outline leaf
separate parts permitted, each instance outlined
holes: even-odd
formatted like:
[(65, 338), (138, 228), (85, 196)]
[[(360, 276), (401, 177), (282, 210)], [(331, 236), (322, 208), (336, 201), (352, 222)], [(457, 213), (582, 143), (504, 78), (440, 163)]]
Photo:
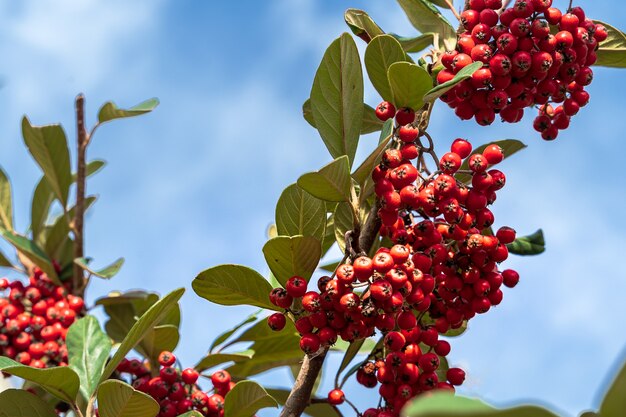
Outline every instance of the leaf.
[[(341, 251), (345, 253), (345, 234), (350, 230), (354, 230), (354, 224), (352, 210), (349, 203), (340, 203), (337, 207), (333, 216), (334, 220), (334, 224), (335, 238)], [(370, 210), (369, 202), (362, 202), (360, 209), (360, 224), (364, 223)]]
[(626, 68), (626, 34), (613, 26), (600, 21), (594, 20), (595, 23), (603, 25), (607, 29), (608, 35), (606, 40), (600, 43), (597, 52), (597, 60), (594, 65), (599, 66), (619, 68)]
[(257, 272), (247, 267), (239, 265), (226, 264), (210, 268), (202, 272), (196, 277), (192, 283), (192, 287), (197, 295), (214, 303), (222, 305), (251, 305), (272, 310), (280, 310), (269, 301), (269, 294), (272, 288), (268, 282)]
[(327, 220), (325, 235), (322, 244), (322, 256), (326, 255), (335, 242), (334, 227), (334, 219), (331, 213)]
[(159, 105), (159, 101), (157, 98), (152, 98), (134, 106), (128, 109), (119, 109), (114, 102), (106, 102), (100, 109), (98, 115), (98, 120), (100, 124), (114, 119), (132, 117), (141, 115), (150, 112)]
[(433, 33), (425, 33), (419, 36), (415, 37), (404, 37), (391, 33), (390, 33), (400, 44), (406, 53), (415, 53), (419, 52), (423, 50), (434, 43), (435, 37)]
[(28, 391), (16, 389), (9, 389), (4, 391), (0, 392), (0, 403), (2, 407), (0, 409), (0, 417), (57, 417), (57, 414), (52, 406)]
[(483, 66), (483, 63), (478, 61), (471, 64), (467, 66), (462, 69), (455, 75), (453, 79), (442, 84), (440, 84), (430, 90), (424, 97), (424, 102), (432, 102), (443, 95), (450, 90), (460, 83), (467, 79), (471, 78), (472, 74)]
[(146, 335), (135, 349), (141, 352), (144, 356), (153, 360), (157, 358), (160, 353), (164, 351), (174, 351), (178, 344), (180, 337), (178, 327), (170, 324), (155, 326), (152, 331)]
[(107, 360), (111, 351), (112, 345), (109, 338), (101, 329), (98, 320), (92, 316), (87, 316), (78, 320), (71, 325), (67, 333), (66, 343), (68, 350), (69, 364), (70, 368), (74, 370), (79, 377), (80, 381), (80, 392), (85, 400), (89, 400), (97, 388), (97, 384), (103, 371)]
[(304, 174), (298, 179), (297, 184), (299, 186), (310, 194), (322, 200), (333, 202), (350, 201), (350, 195), (351, 180), (350, 173), (350, 164), (347, 156), (341, 156), (329, 164), (323, 167), (318, 171)]
[(321, 241), (325, 233), (326, 217), (326, 211), (324, 202), (314, 197), (296, 184), (292, 184), (284, 190), (279, 199), (276, 208), (276, 224), (278, 235), (283, 236), (292, 236), (301, 235), (313, 237)]
[(361, 192), (363, 192), (363, 187), (367, 180), (371, 177), (371, 173), (380, 162), (385, 149), (390, 142), (393, 136), (392, 134), (393, 130), (393, 120), (387, 120), (381, 132), (381, 140), (376, 148), (362, 163), (352, 174), (352, 178), (362, 187)]
[[(88, 177), (100, 171), (106, 164), (107, 163), (103, 160), (94, 160), (86, 164), (86, 176)], [(77, 174), (75, 173), (73, 174), (72, 175), (72, 182), (76, 182), (77, 178)]]
[(100, 379), (100, 383), (108, 378), (114, 371), (123, 358), (138, 344), (155, 325), (160, 322), (175, 305), (185, 292), (185, 288), (180, 288), (170, 293), (151, 306), (134, 324), (105, 368)]
[(83, 269), (93, 275), (106, 279), (110, 279), (116, 275), (119, 271), (123, 265), (125, 260), (124, 258), (120, 258), (110, 265), (98, 271), (96, 271), (89, 267), (87, 258), (78, 258), (74, 260), (74, 263), (78, 265)]
[(407, 61), (407, 57), (400, 43), (393, 37), (389, 35), (379, 35), (372, 39), (372, 41), (368, 44), (365, 52), (364, 61), (369, 78), (375, 88), (385, 101), (393, 101), (394, 97), (390, 86), (390, 82), (387, 75), (389, 67), (396, 62), (403, 62)]
[(351, 8), (344, 13), (344, 20), (354, 34), (368, 43), (375, 37), (384, 33), (384, 32), (365, 11)]
[(254, 353), (253, 349), (241, 352), (233, 353), (216, 353), (207, 355), (197, 363), (194, 367), (198, 372), (201, 372), (216, 366), (222, 364), (229, 362), (240, 362), (252, 359)]
[(210, 347), (208, 351), (212, 352), (214, 348), (224, 342), (236, 332), (244, 326), (253, 322), (258, 318), (258, 314), (263, 310), (259, 310), (249, 316), (244, 320), (229, 330), (221, 334), (216, 338), (215, 338)]
[(270, 407), (277, 408), (279, 404), (259, 384), (253, 381), (241, 381), (236, 384), (228, 393), (225, 398), (224, 405), (224, 415), (230, 417), (253, 417), (257, 411), (261, 409)]
[[(327, 403), (316, 403), (314, 404), (308, 405), (306, 409), (304, 410), (304, 414), (313, 417), (338, 417), (342, 415), (333, 407)], [(267, 391), (273, 397), (277, 400), (280, 405), (284, 405), (290, 393), (290, 391), (282, 389), (276, 389), (268, 388)]]
[(263, 248), (263, 252), (267, 263), (277, 280), (284, 286), (289, 278), (296, 275), (302, 277), (308, 282), (316, 268), (321, 256), (321, 244), (319, 240), (315, 238), (307, 236), (295, 236), (291, 237), (283, 236), (279, 236), (268, 241)]
[(624, 365), (610, 385), (602, 401), (599, 412), (602, 417), (622, 417), (626, 408), (626, 396), (623, 394), (626, 393), (626, 365)]
[(0, 228), (0, 234), (20, 252), (37, 266), (57, 285), (62, 285), (50, 260), (44, 251), (32, 241), (27, 238), (4, 229)]
[(354, 359), (358, 355), (361, 348), (365, 340), (366, 339), (362, 339), (351, 342), (349, 347), (346, 351), (337, 372), (335, 381), (337, 382), (340, 375)]
[(69, 152), (65, 133), (61, 125), (50, 125), (38, 127), (32, 126), (26, 116), (22, 120), (22, 132), (24, 141), (33, 157), (42, 169), (49, 185), (52, 190), (61, 203), (63, 207), (67, 207), (67, 202), (69, 190), (72, 181)]
[(0, 167), (0, 224), (8, 230), (13, 230), (13, 217), (12, 196), (10, 180), (4, 171)]
[(51, 394), (68, 403), (73, 403), (76, 399), (79, 388), (79, 377), (73, 370), (68, 367), (61, 367), (42, 369), (34, 368), (23, 365), (8, 358), (0, 356), (0, 371), (7, 373), (34, 383), (38, 385)]
[(457, 337), (461, 335), (466, 332), (468, 325), (468, 323), (465, 319), (462, 324), (459, 328), (453, 329), (448, 330), (443, 336), (448, 337)]
[(344, 33), (329, 46), (316, 73), (311, 92), (311, 108), (314, 121), (321, 136), (332, 157), (336, 158), (347, 155), (350, 167), (354, 159), (359, 139), (363, 115), (363, 102), (364, 90), (361, 64), (355, 42), (349, 34)]
[(204, 415), (199, 412), (194, 410), (195, 411), (190, 411), (186, 413), (180, 415), (177, 417), (204, 417)]
[(279, 333), (270, 329), (265, 320), (261, 320), (246, 330), (230, 344), (251, 341), (257, 342), (263, 340), (269, 340), (283, 337), (289, 339), (297, 334), (293, 322), (287, 319), (286, 327)]
[(48, 183), (45, 176), (40, 179), (40, 180), (35, 189), (31, 205), (31, 226), (33, 238), (36, 241), (44, 228), (48, 215), (49, 210), (51, 205), (54, 200), (54, 194)]
[(430, 1), (426, 0), (398, 0), (398, 2), (406, 14), (413, 26), (419, 31), (424, 34), (429, 33), (434, 33), (438, 34), (438, 45), (439, 49), (448, 50), (453, 50), (456, 45), (456, 31), (448, 21), (437, 8), (432, 5)]
[[(361, 135), (368, 134), (373, 132), (378, 131), (382, 128), (383, 122), (377, 117), (375, 113), (375, 109), (368, 105), (364, 103), (363, 118), (361, 127), (360, 132)], [(310, 101), (308, 98), (303, 104), (302, 110), (303, 112), (303, 116), (308, 123), (313, 127), (316, 128), (316, 124), (314, 119), (313, 119)]]
[(407, 107), (418, 111), (424, 104), (423, 96), (431, 89), (433, 84), (432, 79), (426, 70), (417, 65), (406, 62), (397, 62), (390, 65), (388, 72), (388, 78), (392, 96), (392, 100), (397, 109)]
[[(489, 145), (496, 144), (501, 147), (504, 153), (504, 157), (505, 159), (509, 157), (523, 149), (528, 146), (518, 140), (514, 139), (505, 139), (503, 140), (495, 141), (481, 146), (473, 150), (471, 154), (475, 154), (482, 153)], [(457, 180), (467, 184), (471, 179), (471, 175), (462, 173), (464, 174), (456, 174), (455, 176)], [(469, 158), (463, 162), (460, 170), (469, 170)]]
[(515, 254), (525, 256), (529, 256), (541, 254), (545, 251), (545, 242), (544, 235), (541, 228), (534, 233), (530, 235), (517, 238), (515, 241), (507, 245), (509, 252)]
[(14, 267), (12, 263), (2, 251), (0, 251), (0, 267), (5, 267), (12, 268)]
[(128, 384), (118, 380), (107, 380), (100, 385), (97, 395), (98, 401), (98, 409), (100, 417), (154, 417), (158, 414), (160, 409), (159, 405), (153, 398), (146, 394), (136, 390)]

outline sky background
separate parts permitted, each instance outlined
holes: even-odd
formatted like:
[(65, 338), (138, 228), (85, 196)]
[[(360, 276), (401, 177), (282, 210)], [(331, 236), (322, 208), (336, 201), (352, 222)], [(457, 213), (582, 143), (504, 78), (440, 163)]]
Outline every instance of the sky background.
[[(301, 118), (301, 105), (308, 97), (314, 74), (327, 45), (344, 31), (343, 11), (350, 7), (366, 9), (384, 30), (409, 36), (415, 33), (395, 1), (336, 0), (332, 1), (296, 0), (217, 2), (158, 0), (76, 0), (38, 1), (0, 2), (0, 75), (4, 84), (0, 92), (0, 163), (12, 178), (18, 231), (28, 227), (31, 194), (41, 174), (20, 140), (20, 118), (26, 113), (34, 124), (63, 123), (70, 137), (74, 138), (73, 99), (78, 92), (85, 92), (90, 125), (102, 103), (109, 100), (129, 107), (150, 97), (159, 97), (161, 104), (152, 115), (111, 123), (99, 129), (88, 157), (106, 159), (109, 165), (89, 182), (87, 191), (100, 197), (87, 222), (87, 252), (100, 267), (123, 255), (127, 259), (124, 268), (111, 282), (95, 281), (88, 293), (89, 302), (113, 289), (147, 288), (163, 293), (180, 286), (188, 287), (199, 272), (220, 263), (240, 263), (267, 272), (261, 251), (280, 191), (303, 174), (331, 161), (317, 133)], [(512, 257), (505, 265), (520, 271), (521, 284), (506, 293), (502, 305), (470, 323), (470, 331), (454, 341), (450, 362), (466, 368), (469, 377), (460, 392), (503, 405), (530, 399), (553, 405), (569, 417), (598, 405), (598, 387), (606, 387), (608, 375), (625, 356), (626, 275), (622, 257), (626, 244), (624, 157), (626, 73), (598, 68), (591, 89), (592, 100), (556, 142), (546, 143), (531, 129), (532, 117), (519, 124), (481, 128), (473, 122), (460, 122), (444, 104), (436, 107), (430, 129), (442, 154), (456, 136), (464, 136), (478, 145), (495, 139), (518, 138), (530, 147), (501, 165), (508, 178), (495, 206), (496, 226), (509, 225), (524, 235), (543, 227), (547, 242), (546, 254), (531, 258)], [(252, 308), (226, 308), (207, 303), (189, 290), (183, 299), (182, 341), (177, 352), (188, 367), (204, 354), (214, 336), (241, 320)], [(618, 1), (579, 1), (591, 16), (626, 29), (626, 12)], [(363, 158), (377, 142), (376, 135), (363, 137), (358, 155)], [(381, 100), (366, 81), (366, 103), (374, 106)], [(366, 394), (351, 385), (349, 397), (368, 405)], [(330, 371), (324, 382), (324, 390), (331, 387)], [(286, 384), (290, 383), (286, 373), (278, 373)]]

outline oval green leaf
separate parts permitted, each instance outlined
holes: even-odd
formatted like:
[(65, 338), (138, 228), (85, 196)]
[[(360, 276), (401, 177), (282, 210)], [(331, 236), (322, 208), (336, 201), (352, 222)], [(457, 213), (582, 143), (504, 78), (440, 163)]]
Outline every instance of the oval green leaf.
[(278, 310), (280, 309), (269, 302), (269, 294), (272, 288), (265, 278), (255, 271), (247, 267), (239, 265), (226, 264), (207, 269), (199, 274), (193, 281), (192, 286), (197, 295), (214, 303), (222, 305), (250, 305), (273, 310)]
[(419, 52), (432, 45), (433, 45), (435, 37), (433, 33), (426, 33), (416, 37), (404, 37), (391, 33), (390, 33), (400, 44), (406, 53), (415, 53)]
[(285, 189), (278, 200), (276, 208), (276, 224), (278, 236), (293, 236), (300, 235), (313, 237), (321, 241), (325, 235), (326, 217), (326, 210), (324, 202), (314, 197), (296, 184), (292, 184)]
[[(377, 117), (375, 113), (375, 109), (368, 105), (364, 103), (363, 118), (360, 133), (362, 135), (368, 134), (373, 132), (380, 131), (384, 123)], [(316, 128), (316, 124), (314, 119), (313, 119), (310, 101), (308, 98), (303, 104), (302, 109), (304, 118), (312, 127)]]
[(424, 104), (423, 96), (433, 87), (432, 78), (425, 69), (417, 65), (406, 62), (397, 62), (390, 65), (387, 73), (392, 95), (392, 100), (396, 108), (408, 107), (414, 110), (419, 110)]
[(364, 57), (365, 66), (370, 80), (374, 87), (385, 101), (393, 101), (394, 99), (387, 74), (390, 66), (397, 62), (403, 62), (407, 61), (407, 57), (400, 43), (393, 37), (389, 35), (378, 35), (367, 46)]
[(0, 234), (13, 246), (37, 266), (57, 285), (62, 285), (48, 255), (34, 242), (25, 237), (8, 230), (0, 228)]
[(232, 417), (252, 417), (260, 409), (273, 407), (274, 408), (278, 407), (277, 401), (268, 394), (266, 390), (257, 383), (253, 381), (241, 381), (235, 385), (231, 391), (226, 395), (224, 405), (225, 416)]
[(358, 144), (363, 116), (363, 100), (364, 90), (361, 64), (358, 51), (355, 42), (349, 34), (344, 33), (329, 46), (316, 73), (310, 97), (312, 114), (321, 137), (333, 158), (337, 158), (344, 155), (348, 156), (350, 165), (352, 164)]
[(128, 109), (119, 109), (116, 104), (112, 102), (108, 102), (103, 105), (99, 111), (98, 118), (99, 123), (104, 123), (108, 121), (120, 118), (124, 118), (138, 116), (150, 112), (159, 105), (159, 101), (157, 98), (151, 98)]
[(25, 390), (13, 389), (9, 389), (0, 393), (0, 417), (57, 417), (55, 410), (47, 403), (35, 395)]
[(544, 235), (541, 228), (534, 233), (530, 235), (517, 238), (515, 241), (507, 245), (509, 252), (515, 254), (525, 256), (529, 256), (541, 254), (545, 251), (545, 242)]
[(99, 388), (97, 393), (98, 405), (98, 410), (101, 417), (154, 417), (158, 414), (160, 409), (159, 405), (153, 398), (146, 394), (136, 390), (128, 384), (118, 380), (109, 380), (102, 383)]
[(432, 102), (443, 95), (450, 90), (465, 80), (471, 78), (472, 74), (483, 66), (483, 62), (474, 62), (461, 70), (457, 73), (453, 79), (437, 86), (428, 91), (424, 97), (424, 102)]
[(622, 417), (626, 408), (626, 396), (623, 394), (626, 393), (626, 365), (624, 365), (619, 372), (611, 384), (601, 403), (599, 414), (603, 417)]
[(276, 279), (284, 286), (289, 278), (296, 275), (301, 277), (308, 281), (315, 270), (321, 257), (321, 244), (319, 240), (313, 237), (307, 236), (280, 236), (271, 239), (264, 245), (263, 252), (267, 263)]
[(594, 21), (595, 23), (603, 25), (607, 29), (608, 35), (607, 39), (599, 44), (597, 52), (597, 62), (593, 65), (600, 66), (618, 68), (626, 68), (626, 34), (613, 26), (600, 21)]
[(110, 279), (116, 275), (124, 264), (125, 260), (123, 257), (118, 259), (110, 265), (99, 270), (95, 270), (88, 265), (88, 260), (85, 258), (78, 258), (74, 260), (74, 263), (81, 267), (84, 270), (91, 274), (104, 279)]
[(438, 35), (438, 45), (439, 49), (448, 50), (453, 50), (456, 45), (456, 31), (445, 17), (441, 13), (429, 0), (397, 0), (404, 11), (412, 25), (420, 32), (424, 34), (429, 33), (434, 33)]
[(349, 201), (350, 197), (351, 178), (350, 173), (350, 163), (347, 156), (341, 156), (322, 168), (318, 171), (304, 174), (297, 180), (297, 185), (312, 195), (324, 201), (334, 202)]
[(243, 352), (231, 353), (222, 353), (208, 354), (193, 367), (199, 372), (202, 372), (213, 367), (229, 362), (236, 362), (234, 363), (250, 360), (254, 354), (254, 350), (248, 350)]
[(344, 13), (344, 20), (354, 34), (363, 40), (368, 43), (375, 37), (384, 33), (384, 32), (365, 11), (351, 8)]
[(13, 217), (12, 194), (10, 181), (8, 177), (4, 171), (0, 167), (0, 224), (8, 230), (13, 230)]

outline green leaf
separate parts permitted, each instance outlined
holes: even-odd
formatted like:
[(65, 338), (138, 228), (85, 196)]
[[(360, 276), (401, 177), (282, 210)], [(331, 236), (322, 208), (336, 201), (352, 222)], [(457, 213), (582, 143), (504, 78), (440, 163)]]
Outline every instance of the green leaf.
[(8, 230), (13, 230), (13, 217), (12, 196), (10, 180), (4, 171), (0, 167), (0, 225), (1, 225)]
[(252, 323), (258, 318), (258, 314), (263, 310), (259, 310), (249, 316), (244, 320), (229, 330), (221, 334), (216, 338), (215, 338), (210, 347), (208, 352), (212, 352), (214, 348), (227, 340), (236, 332), (246, 325)]
[(57, 417), (57, 414), (52, 406), (28, 391), (16, 389), (9, 389), (0, 393), (0, 417)]
[(332, 157), (337, 158), (347, 154), (350, 166), (353, 162), (359, 139), (363, 115), (363, 100), (364, 90), (361, 64), (355, 42), (349, 34), (344, 33), (329, 46), (316, 73), (311, 92), (311, 107), (313, 118), (321, 136)]
[(74, 322), (68, 330), (66, 342), (68, 350), (69, 364), (70, 368), (76, 372), (80, 380), (80, 392), (85, 400), (89, 400), (95, 391), (112, 347), (110, 340), (107, 336), (101, 329), (98, 320), (92, 316), (87, 316)]
[(339, 265), (340, 264), (340, 260), (336, 260), (319, 266), (319, 268), (323, 270), (331, 273), (335, 271)]
[(424, 104), (423, 96), (432, 88), (433, 83), (431, 78), (427, 71), (418, 65), (405, 62), (397, 62), (390, 65), (388, 72), (388, 78), (392, 96), (392, 100), (396, 108), (400, 108), (407, 107), (418, 111)]
[(544, 235), (541, 228), (534, 233), (530, 235), (517, 238), (515, 241), (507, 245), (509, 252), (515, 254), (525, 256), (537, 255), (543, 253), (545, 250), (545, 242)]
[(234, 363), (250, 360), (254, 354), (254, 350), (248, 350), (243, 352), (231, 353), (220, 353), (208, 354), (193, 367), (200, 372), (204, 371), (213, 367), (229, 362), (236, 362)]
[(144, 356), (153, 360), (155, 360), (162, 351), (174, 351), (178, 344), (180, 337), (178, 327), (170, 324), (154, 326), (153, 330), (146, 335), (135, 349), (141, 351)]
[[(305, 415), (312, 417), (336, 417), (341, 416), (337, 410), (328, 403), (316, 403), (314, 404), (308, 405), (304, 412)], [(290, 393), (290, 390), (278, 389), (274, 389), (268, 388), (267, 391), (271, 396), (277, 400), (280, 405), (284, 405)]]
[(45, 224), (48, 217), (49, 210), (51, 205), (54, 200), (54, 194), (48, 183), (48, 182), (45, 176), (40, 179), (40, 180), (35, 189), (31, 205), (31, 227), (33, 239), (37, 240), (39, 236), (44, 229)]
[(34, 383), (38, 385), (51, 394), (68, 403), (73, 403), (76, 399), (79, 388), (79, 377), (73, 370), (68, 367), (61, 367), (42, 369), (34, 368), (23, 365), (8, 358), (0, 356), (0, 371), (1, 371)]
[(466, 331), (468, 326), (468, 322), (465, 320), (459, 328), (453, 329), (448, 330), (443, 336), (448, 337), (457, 337), (461, 335)]
[(269, 302), (269, 294), (272, 288), (265, 278), (255, 271), (247, 267), (239, 265), (226, 264), (210, 268), (200, 273), (193, 281), (192, 286), (197, 295), (214, 303), (222, 305), (251, 305), (272, 310), (280, 310)]
[(100, 378), (100, 382), (106, 380), (114, 371), (123, 358), (141, 341), (156, 324), (160, 322), (177, 303), (184, 293), (185, 289), (181, 288), (172, 292), (161, 299), (151, 306), (134, 324), (118, 348), (114, 355), (108, 363)]
[(31, 154), (42, 169), (50, 187), (61, 203), (63, 207), (67, 207), (67, 202), (69, 190), (72, 181), (69, 152), (65, 133), (61, 125), (50, 125), (38, 127), (32, 126), (26, 116), (22, 121), (22, 132), (24, 140)]
[(319, 171), (304, 174), (298, 179), (297, 184), (310, 194), (325, 201), (335, 202), (350, 201), (350, 189), (351, 185), (350, 168), (349, 159), (345, 156), (341, 156), (329, 164), (323, 167)]
[(331, 213), (327, 221), (325, 235), (322, 244), (322, 256), (326, 255), (335, 242), (334, 227), (334, 219)]
[(424, 102), (432, 102), (443, 95), (450, 90), (465, 80), (471, 78), (472, 74), (483, 66), (483, 62), (475, 62), (465, 67), (456, 74), (453, 79), (442, 84), (440, 84), (430, 90), (424, 97)]
[(123, 265), (125, 260), (124, 258), (120, 258), (110, 265), (98, 271), (95, 270), (89, 267), (87, 258), (78, 258), (74, 260), (74, 263), (78, 265), (83, 269), (93, 275), (106, 279), (110, 279), (116, 275), (119, 271)]
[(104, 123), (114, 119), (132, 117), (141, 115), (150, 112), (159, 105), (159, 100), (156, 98), (152, 98), (134, 106), (128, 109), (120, 109), (112, 102), (108, 102), (103, 105), (99, 111), (98, 118), (99, 123)]
[(393, 131), (393, 120), (387, 120), (381, 132), (381, 139), (378, 145), (373, 151), (352, 174), (352, 178), (362, 187), (361, 194), (363, 191), (363, 187), (368, 179), (371, 177), (371, 173), (378, 164), (380, 163), (383, 153), (393, 137), (392, 133)]
[(241, 381), (234, 386), (228, 393), (225, 398), (224, 407), (225, 415), (229, 417), (253, 417), (258, 410), (271, 407), (278, 408), (278, 403), (260, 385), (253, 381)]
[[(375, 109), (368, 105), (364, 103), (363, 118), (361, 127), (360, 132), (361, 135), (368, 134), (377, 131), (381, 130), (383, 123), (375, 114)], [(303, 104), (302, 110), (303, 112), (303, 116), (308, 123), (313, 127), (316, 128), (316, 124), (312, 114), (310, 99), (307, 99)]]
[(180, 415), (177, 417), (204, 417), (204, 415), (199, 412), (194, 410), (195, 411), (190, 411), (186, 413)]
[(340, 375), (348, 366), (354, 359), (358, 355), (361, 348), (365, 340), (366, 339), (362, 339), (351, 342), (349, 347), (346, 351), (343, 358), (341, 363), (337, 371), (336, 378), (336, 383)]
[(375, 37), (384, 33), (384, 32), (365, 11), (351, 8), (344, 13), (344, 20), (354, 34), (368, 43)]
[(20, 252), (37, 266), (57, 285), (62, 285), (50, 260), (44, 251), (32, 241), (27, 238), (7, 230), (0, 228), (0, 234)]
[[(339, 203), (333, 216), (334, 220), (334, 224), (335, 238), (341, 251), (345, 253), (345, 234), (350, 230), (354, 230), (354, 224), (352, 210), (349, 203)], [(369, 202), (362, 202), (360, 209), (360, 224), (364, 223), (370, 210)]]
[(160, 409), (159, 405), (153, 398), (146, 394), (136, 390), (128, 384), (118, 380), (107, 380), (100, 385), (97, 395), (98, 401), (98, 409), (100, 417), (154, 417), (158, 414)]
[[(86, 173), (87, 177), (89, 177), (94, 174), (98, 172), (106, 165), (106, 161), (102, 160), (94, 160), (86, 164)], [(77, 178), (77, 174), (75, 173), (73, 174), (72, 175), (72, 182), (76, 182)]]
[(597, 52), (597, 60), (594, 65), (599, 66), (619, 68), (626, 68), (626, 34), (613, 26), (600, 21), (594, 20), (595, 23), (603, 25), (607, 29), (608, 35), (606, 40), (600, 43)]
[(284, 286), (289, 278), (296, 275), (302, 277), (308, 282), (317, 266), (321, 257), (321, 244), (318, 239), (308, 236), (296, 236), (290, 237), (284, 236), (280, 236), (267, 241), (263, 248), (263, 252), (267, 263), (277, 280)]
[(419, 36), (415, 37), (404, 37), (391, 33), (390, 35), (394, 37), (400, 44), (406, 53), (415, 53), (419, 52), (432, 45), (435, 41), (435, 37), (433, 33), (425, 33)]
[[(504, 153), (504, 157), (505, 159), (509, 157), (523, 149), (528, 146), (518, 140), (512, 139), (506, 139), (488, 143), (477, 148), (472, 151), (472, 154), (476, 154), (481, 153), (490, 145), (495, 144), (501, 147)], [(471, 182), (471, 175), (462, 173), (464, 174), (456, 174), (455, 177), (458, 181), (465, 183)], [(460, 169), (463, 170), (469, 170), (469, 157), (463, 163)]]
[(626, 408), (626, 396), (623, 394), (626, 393), (626, 364), (625, 364), (612, 382), (602, 401), (599, 412), (602, 417), (622, 417)]
[(285, 329), (279, 333), (270, 329), (267, 324), (266, 320), (262, 319), (252, 326), (244, 331), (241, 335), (229, 344), (252, 341), (270, 340), (272, 339), (281, 338), (294, 339), (291, 337), (296, 335), (295, 327), (292, 321), (288, 320)]
[(393, 101), (394, 97), (390, 86), (390, 82), (387, 75), (389, 67), (396, 62), (403, 62), (407, 61), (407, 57), (400, 43), (393, 37), (389, 35), (378, 35), (367, 46), (364, 58), (365, 66), (370, 80), (377, 91), (385, 101)]
[(453, 50), (456, 45), (456, 31), (448, 21), (437, 8), (432, 5), (430, 1), (426, 0), (398, 0), (398, 2), (405, 12), (411, 23), (417, 30), (424, 34), (429, 33), (433, 33), (438, 34), (438, 45), (439, 49), (448, 50)]
[(324, 202), (314, 197), (296, 184), (291, 184), (282, 193), (277, 203), (276, 210), (276, 224), (278, 235), (283, 236), (292, 236), (301, 235), (313, 237), (321, 241), (325, 233), (326, 217), (326, 210)]
[(0, 267), (6, 267), (10, 268), (14, 267), (12, 263), (2, 251), (0, 251)]

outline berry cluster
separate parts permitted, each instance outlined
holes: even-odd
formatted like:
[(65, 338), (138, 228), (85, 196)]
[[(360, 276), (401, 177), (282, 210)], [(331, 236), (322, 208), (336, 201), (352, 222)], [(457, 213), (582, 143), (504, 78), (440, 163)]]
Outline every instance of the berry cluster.
[[(504, 122), (514, 123), (522, 120), (524, 109), (536, 105), (540, 106), (539, 116), (535, 119), (534, 127), (547, 140), (556, 139), (559, 130), (567, 129), (570, 123), (570, 118), (589, 102), (589, 95), (584, 89), (592, 82), (593, 72), (590, 67), (597, 61), (596, 48), (608, 36), (606, 28), (587, 18), (582, 8), (576, 6), (564, 14), (558, 9), (552, 7), (552, 0), (516, 0), (512, 6), (498, 13), (503, 5), (501, 0), (470, 0), (468, 9), (461, 13), (461, 22), (465, 31), (459, 35), (456, 50), (446, 52), (441, 59), (444, 69), (438, 73), (437, 80), (440, 84), (449, 81), (461, 70), (474, 62), (483, 62), (483, 67), (475, 72), (472, 76), (441, 97), (463, 121), (473, 118), (481, 125), (490, 125), (498, 113)], [(555, 108), (548, 103), (559, 103)]]
[(174, 417), (185, 414), (190, 411), (195, 410), (208, 417), (219, 417), (224, 415), (224, 398), (234, 385), (228, 372), (223, 370), (214, 372), (211, 377), (214, 388), (214, 394), (209, 394), (201, 390), (196, 383), (199, 377), (199, 372), (192, 368), (187, 368), (182, 371), (175, 367), (176, 357), (171, 352), (163, 351), (158, 358), (160, 368), (154, 377), (149, 366), (136, 359), (125, 359), (118, 366), (117, 371), (128, 379), (129, 383), (136, 389), (149, 395), (159, 402), (161, 409), (157, 417)]
[[(514, 287), (520, 279), (516, 271), (508, 270), (500, 271), (498, 265), (509, 257), (506, 245), (516, 240), (513, 228), (503, 227), (493, 234), (494, 215), (488, 207), (496, 200), (496, 193), (505, 186), (505, 175), (493, 167), (504, 159), (503, 150), (496, 144), (487, 146), (482, 152), (472, 153), (472, 145), (464, 139), (455, 139), (450, 151), (437, 161), (437, 170), (425, 178), (422, 156), (426, 149), (421, 143), (419, 130), (412, 125), (416, 114), (410, 109), (395, 110), (391, 104), (384, 102), (375, 109), (383, 121), (395, 116), (397, 125), (392, 146), (384, 152), (381, 163), (372, 172), (381, 221), (380, 234), (390, 240), (391, 244), (381, 247), (371, 258), (361, 253), (338, 266), (332, 277), (323, 276), (317, 280), (317, 291), (308, 291), (306, 280), (297, 276), (291, 277), (284, 288), (274, 288), (270, 294), (270, 302), (294, 315), (296, 328), (301, 335), (300, 345), (303, 351), (310, 354), (334, 343), (339, 337), (348, 342), (372, 336), (377, 331), (384, 335), (382, 347), (373, 352), (356, 373), (357, 382), (369, 388), (378, 387), (385, 407), (368, 410), (364, 416), (397, 417), (403, 405), (413, 397), (434, 389), (452, 390), (464, 381), (465, 373), (459, 368), (448, 368), (445, 358), (451, 350), (450, 343), (439, 337), (463, 326), (477, 314), (483, 314), (503, 300), (502, 285)], [(268, 325), (275, 330), (283, 329), (287, 320), (283, 313), (275, 313), (268, 318)], [(340, 389), (329, 392), (328, 402), (339, 405), (346, 399)]]
[(10, 281), (6, 278), (0, 279), (0, 294), (5, 293), (0, 298), (0, 355), (14, 359), (23, 364), (38, 368), (61, 366), (67, 366), (67, 349), (65, 343), (66, 334), (71, 324), (84, 313), (84, 303), (83, 298), (70, 294), (71, 287), (69, 283), (62, 286), (57, 286), (40, 270), (36, 268), (27, 285), (18, 280)]

